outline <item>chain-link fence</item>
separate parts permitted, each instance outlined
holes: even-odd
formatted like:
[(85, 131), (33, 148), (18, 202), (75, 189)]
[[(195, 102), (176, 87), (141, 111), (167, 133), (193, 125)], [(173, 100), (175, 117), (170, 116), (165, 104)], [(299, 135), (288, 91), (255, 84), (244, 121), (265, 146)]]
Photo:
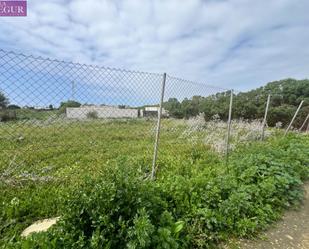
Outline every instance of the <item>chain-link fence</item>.
[[(163, 74), (129, 71), (47, 59), (0, 50), (0, 167), (2, 181), (11, 184), (25, 180), (38, 181), (45, 181), (58, 176), (78, 175), (89, 172), (96, 173), (96, 165), (105, 163), (116, 158), (123, 157), (127, 158), (134, 157), (143, 167), (148, 168), (147, 175), (154, 177), (156, 164), (162, 154), (166, 153), (177, 157), (178, 151), (198, 146), (205, 146), (224, 154), (241, 142), (260, 139), (270, 131), (262, 132), (267, 123), (264, 117), (267, 95), (261, 96), (259, 100), (263, 105), (260, 116), (251, 117), (247, 112), (248, 108), (240, 92), (233, 91), (233, 105), (231, 105), (231, 90), (201, 84)], [(308, 117), (301, 128), (306, 129)], [(231, 119), (235, 114), (236, 119)]]
[(13, 53), (0, 50), (0, 68), (1, 116), (0, 129), (1, 179), (7, 182), (20, 182), (24, 180), (43, 181), (50, 175), (78, 175), (97, 164), (106, 162), (120, 156), (125, 157), (132, 155), (138, 155), (151, 165), (157, 115), (152, 110), (148, 110), (145, 106), (155, 106), (159, 103), (162, 75), (158, 74), (120, 70), (53, 60)]

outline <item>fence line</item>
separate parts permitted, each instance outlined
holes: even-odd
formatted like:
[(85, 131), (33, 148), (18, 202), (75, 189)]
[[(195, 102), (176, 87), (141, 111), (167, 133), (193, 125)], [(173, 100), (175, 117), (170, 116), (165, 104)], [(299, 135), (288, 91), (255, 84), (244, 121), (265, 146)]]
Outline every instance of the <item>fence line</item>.
[(300, 131), (302, 131), (306, 124), (309, 118), (309, 113), (308, 113), (302, 125), (299, 130)]
[(228, 123), (227, 130), (226, 147), (226, 160), (228, 163), (229, 155), (230, 139), (231, 127), (232, 113), (233, 97), (233, 90), (231, 90), (230, 93), (230, 102), (229, 106)]
[(165, 88), (166, 80), (166, 73), (163, 74), (162, 86), (160, 102), (159, 106), (158, 115), (157, 127), (156, 132), (156, 136), (154, 148), (154, 152), (152, 168), (151, 179), (153, 180), (155, 177), (156, 165), (158, 149), (160, 132), (161, 125), (162, 109), (164, 97)]
[(286, 135), (290, 129), (294, 121), (302, 106), (304, 102), (305, 101), (301, 101), (301, 102), (298, 107), (291, 121), (286, 130), (284, 135)]
[[(106, 160), (116, 157), (120, 153), (136, 153), (133, 148), (122, 148), (123, 141), (142, 138), (143, 142), (136, 141), (145, 155), (149, 170), (147, 178), (155, 179), (158, 166), (159, 152), (171, 147), (175, 157), (177, 148), (185, 146), (188, 141), (194, 146), (214, 143), (213, 148), (225, 155), (228, 163), (229, 154), (232, 149), (234, 139), (237, 135), (232, 118), (241, 116), (246, 103), (239, 103), (241, 93), (228, 89), (198, 83), (168, 75), (111, 68), (48, 59), (9, 52), (0, 49), (0, 144), (1, 148), (0, 157), (6, 156), (8, 161), (20, 154), (20, 161), (27, 151), (41, 151), (51, 147), (54, 154), (59, 152), (64, 145), (68, 148), (77, 151), (88, 146), (103, 155), (107, 149), (104, 142), (112, 137), (111, 146), (119, 148), (119, 152), (115, 151), (107, 153)], [(258, 139), (264, 139), (267, 121), (272, 115), (267, 113), (271, 105), (271, 98), (268, 94), (263, 121), (261, 115), (258, 121)], [(285, 134), (290, 130), (304, 102), (302, 101), (287, 128)], [(0, 162), (0, 169), (8, 162)], [(302, 126), (301, 130), (305, 127), (308, 116)], [(29, 162), (35, 164), (39, 158)], [(243, 120), (242, 126), (249, 125)], [(43, 140), (45, 145), (37, 143)], [(264, 104), (264, 95), (261, 100)], [(175, 140), (180, 141), (176, 145)], [(245, 128), (250, 132), (250, 128)]]

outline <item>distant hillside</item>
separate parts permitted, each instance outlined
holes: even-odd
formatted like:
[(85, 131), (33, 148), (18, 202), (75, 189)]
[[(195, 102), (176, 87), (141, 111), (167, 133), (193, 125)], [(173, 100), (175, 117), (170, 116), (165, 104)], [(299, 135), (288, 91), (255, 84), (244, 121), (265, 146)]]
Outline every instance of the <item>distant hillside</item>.
[[(250, 120), (255, 119), (262, 119), (264, 114), (266, 102), (268, 94), (271, 94), (271, 99), (268, 120), (268, 125), (273, 126), (278, 122), (282, 122), (282, 126), (286, 126), (291, 119), (299, 104), (303, 99), (305, 102), (295, 122), (296, 127), (300, 126), (309, 112), (309, 80), (284, 79), (284, 80), (271, 82), (262, 87), (246, 92), (242, 92), (234, 95), (233, 114), (233, 118), (241, 118)], [(229, 92), (224, 92), (206, 97), (200, 96), (194, 96), (190, 99), (185, 99), (180, 102), (177, 99), (173, 98), (164, 103), (164, 108), (169, 110), (171, 116), (178, 118), (188, 118), (196, 115), (200, 113), (205, 113), (205, 119), (211, 119), (214, 115), (218, 114), (222, 120), (226, 120), (228, 111), (229, 99)]]

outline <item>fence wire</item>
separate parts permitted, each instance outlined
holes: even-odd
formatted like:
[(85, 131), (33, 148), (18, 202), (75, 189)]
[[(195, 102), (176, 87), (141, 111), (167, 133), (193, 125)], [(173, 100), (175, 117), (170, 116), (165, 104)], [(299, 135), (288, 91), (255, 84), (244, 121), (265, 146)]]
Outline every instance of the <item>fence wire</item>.
[[(158, 74), (123, 70), (74, 63), (41, 58), (0, 50), (0, 92), (3, 99), (0, 111), (0, 159), (1, 178), (9, 182), (27, 180), (44, 180), (52, 172), (57, 175), (65, 174), (82, 164), (85, 169), (95, 163), (103, 163), (118, 157), (140, 156), (147, 164), (151, 165), (156, 124), (157, 113), (152, 110), (147, 110), (146, 106), (155, 106), (159, 103), (162, 75)], [(79, 174), (82, 172), (73, 172)]]
[[(210, 136), (215, 134), (220, 128), (222, 133), (217, 137), (224, 148), (225, 145), (228, 110), (228, 102), (222, 103), (221, 104), (227, 107), (225, 112), (219, 114), (214, 110), (212, 106), (207, 106), (206, 104), (214, 99), (218, 98), (218, 102), (221, 95), (225, 97), (229, 94), (229, 90), (197, 83), (167, 75), (163, 109), (163, 118), (161, 130), (162, 141), (160, 147), (160, 153), (165, 153), (165, 151), (174, 151), (174, 156), (181, 156), (178, 151), (182, 151), (190, 144), (192, 147), (204, 144), (209, 144)], [(219, 121), (214, 127), (211, 123), (214, 120)]]
[[(151, 173), (151, 165), (156, 166), (156, 157), (160, 161), (161, 155), (165, 154), (177, 158), (182, 152), (196, 148), (209, 148), (222, 154), (227, 152), (227, 131), (231, 90), (194, 82), (167, 75), (163, 96), (162, 87), (163, 74), (132, 71), (95, 66), (49, 59), (8, 52), (0, 49), (0, 177), (5, 182), (18, 182), (26, 180), (39, 181), (49, 180), (48, 176), (67, 176), (82, 174), (81, 170), (95, 174), (96, 166), (118, 158), (133, 158), (141, 167), (146, 175)], [(229, 141), (229, 150), (233, 150), (238, 144), (261, 139), (262, 133), (262, 121), (268, 93), (254, 100), (260, 103), (261, 108), (251, 117), (251, 107), (242, 92), (233, 91), (232, 117)], [(271, 99), (269, 116), (275, 115), (272, 111), (272, 101)], [(305, 121), (300, 130), (309, 129)], [(302, 116), (307, 115), (309, 111), (303, 110)], [(303, 123), (303, 117), (296, 121)], [(270, 130), (265, 130), (266, 138)], [(162, 112), (160, 117), (160, 103)], [(160, 140), (158, 135), (160, 130)]]

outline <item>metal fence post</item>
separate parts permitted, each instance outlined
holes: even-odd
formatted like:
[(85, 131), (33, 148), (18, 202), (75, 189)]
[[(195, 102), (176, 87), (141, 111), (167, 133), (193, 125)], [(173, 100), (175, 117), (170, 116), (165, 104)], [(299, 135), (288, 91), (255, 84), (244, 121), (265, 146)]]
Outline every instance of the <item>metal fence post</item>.
[(304, 101), (301, 101), (301, 102), (296, 111), (290, 123), (285, 132), (284, 136), (287, 134), (291, 127), (298, 113), (301, 108)]
[(307, 122), (309, 118), (309, 113), (308, 113), (302, 125), (299, 130), (300, 131), (302, 131), (305, 126), (305, 125)]
[(267, 116), (269, 107), (270, 99), (270, 95), (268, 95), (266, 106), (264, 117), (262, 125), (262, 131), (261, 140), (264, 140), (265, 128), (266, 123), (267, 119)]
[(158, 113), (158, 118), (157, 122), (156, 135), (154, 147), (154, 151), (152, 167), (151, 177), (152, 181), (155, 177), (156, 169), (156, 163), (158, 150), (160, 131), (161, 124), (162, 108), (164, 97), (165, 88), (166, 78), (166, 73), (164, 73), (163, 76), (162, 86), (161, 93), (160, 103)]
[(233, 96), (233, 90), (231, 90), (230, 93), (230, 100), (229, 109), (228, 124), (227, 131), (226, 148), (226, 162), (228, 162), (229, 154), (229, 146), (230, 138), (231, 124), (232, 112)]

